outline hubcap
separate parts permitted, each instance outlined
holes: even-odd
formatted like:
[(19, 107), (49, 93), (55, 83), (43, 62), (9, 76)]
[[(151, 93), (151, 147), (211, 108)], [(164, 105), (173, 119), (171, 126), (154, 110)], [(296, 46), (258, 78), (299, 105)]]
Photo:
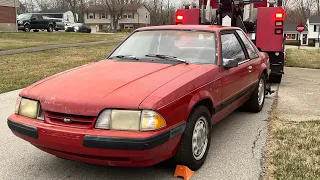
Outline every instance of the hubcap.
[(204, 155), (206, 151), (208, 143), (208, 126), (207, 119), (204, 117), (200, 117), (197, 121), (194, 128), (192, 139), (192, 149), (193, 155), (196, 160), (200, 160)]
[(258, 102), (261, 107), (262, 104), (264, 99), (265, 93), (265, 88), (263, 79), (260, 79), (259, 83), (258, 92)]

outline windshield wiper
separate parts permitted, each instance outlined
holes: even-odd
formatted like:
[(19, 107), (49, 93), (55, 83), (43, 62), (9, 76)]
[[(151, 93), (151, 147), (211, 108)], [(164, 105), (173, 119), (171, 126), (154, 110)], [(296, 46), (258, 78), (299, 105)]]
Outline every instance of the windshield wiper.
[(149, 57), (155, 57), (163, 59), (177, 61), (182, 62), (188, 64), (188, 62), (182, 59), (176, 58), (178, 57), (168, 55), (156, 54), (148, 54), (144, 56)]
[(129, 59), (140, 60), (138, 58), (132, 55), (119, 55), (115, 56), (109, 58), (111, 59), (114, 58), (114, 57), (122, 59)]

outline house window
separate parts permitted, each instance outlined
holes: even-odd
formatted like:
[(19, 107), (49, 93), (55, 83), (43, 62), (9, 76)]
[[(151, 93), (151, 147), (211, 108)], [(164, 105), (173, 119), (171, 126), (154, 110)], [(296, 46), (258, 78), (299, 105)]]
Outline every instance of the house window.
[(146, 12), (146, 20), (148, 18), (148, 14)]
[(94, 19), (94, 13), (89, 13), (89, 19)]
[(296, 34), (287, 34), (286, 36), (287, 38), (285, 39), (290, 40), (296, 40)]
[(127, 17), (126, 13), (125, 15), (124, 13), (122, 16), (122, 19), (126, 19)]
[(131, 24), (127, 25), (124, 25), (124, 29), (133, 29), (135, 27)]
[(101, 13), (101, 17), (102, 19), (106, 19), (106, 13)]
[(132, 14), (128, 14), (127, 17), (128, 18), (133, 18), (133, 15)]
[(318, 25), (314, 25), (314, 32), (318, 32), (319, 25), (317, 26)]

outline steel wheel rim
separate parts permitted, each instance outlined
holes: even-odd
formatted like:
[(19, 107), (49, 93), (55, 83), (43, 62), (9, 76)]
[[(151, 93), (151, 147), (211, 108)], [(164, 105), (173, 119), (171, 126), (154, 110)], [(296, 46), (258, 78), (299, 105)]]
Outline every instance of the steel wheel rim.
[(198, 160), (202, 159), (206, 151), (208, 144), (208, 126), (207, 119), (203, 116), (199, 118), (195, 124), (192, 137), (192, 152), (195, 159)]
[(260, 79), (258, 89), (258, 102), (261, 107), (262, 104), (264, 99), (265, 93), (265, 92), (264, 88), (265, 90), (264, 83), (263, 79)]

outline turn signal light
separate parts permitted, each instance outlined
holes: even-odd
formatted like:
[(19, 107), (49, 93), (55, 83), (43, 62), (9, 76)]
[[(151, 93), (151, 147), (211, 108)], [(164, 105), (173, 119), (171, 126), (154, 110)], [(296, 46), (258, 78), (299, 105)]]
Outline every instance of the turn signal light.
[(275, 16), (276, 18), (277, 19), (283, 19), (284, 17), (284, 13), (282, 12), (278, 12), (278, 14), (277, 12)]
[(183, 20), (183, 15), (177, 15), (176, 18), (178, 20)]

